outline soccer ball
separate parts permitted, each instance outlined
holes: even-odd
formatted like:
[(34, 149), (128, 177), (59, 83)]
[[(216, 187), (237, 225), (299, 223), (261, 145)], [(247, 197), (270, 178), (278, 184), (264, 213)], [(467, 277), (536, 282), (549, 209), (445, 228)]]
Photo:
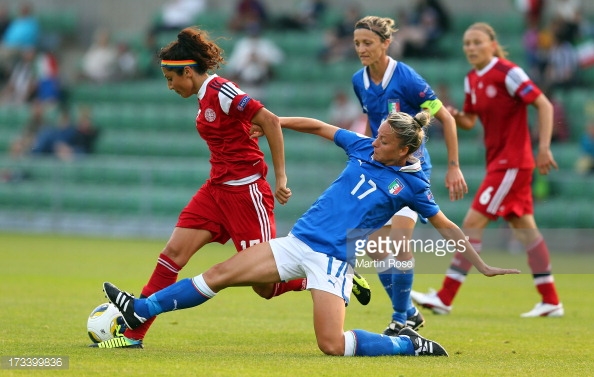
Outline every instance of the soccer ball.
[(111, 339), (117, 336), (118, 333), (122, 333), (125, 331), (126, 327), (124, 320), (117, 308), (112, 303), (105, 303), (96, 307), (90, 314), (87, 321), (87, 328), (90, 339), (95, 343)]

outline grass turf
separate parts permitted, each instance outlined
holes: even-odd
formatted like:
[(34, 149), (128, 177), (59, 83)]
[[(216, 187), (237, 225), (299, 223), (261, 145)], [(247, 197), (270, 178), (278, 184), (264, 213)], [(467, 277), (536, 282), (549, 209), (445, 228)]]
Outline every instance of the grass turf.
[[(452, 315), (439, 317), (424, 310), (427, 325), (419, 331), (427, 337), (438, 341), (450, 352), (450, 358), (381, 357), (375, 358), (345, 358), (324, 356), (317, 348), (313, 332), (310, 295), (305, 292), (287, 294), (269, 301), (258, 298), (249, 288), (232, 288), (222, 292), (211, 302), (197, 308), (165, 314), (158, 319), (146, 338), (144, 350), (115, 349), (107, 350), (90, 349), (85, 327), (86, 317), (95, 306), (106, 301), (101, 290), (101, 283), (108, 280), (126, 290), (138, 293), (151, 272), (165, 241), (91, 238), (0, 233), (0, 356), (69, 356), (68, 370), (40, 370), (6, 369), (4, 363), (0, 376), (103, 376), (107, 375), (136, 376), (503, 376), (591, 376), (594, 369), (594, 299), (592, 293), (594, 274), (559, 274), (555, 276), (559, 292), (566, 309), (565, 318), (520, 319), (519, 314), (532, 308), (538, 299), (529, 274), (488, 278), (471, 273), (457, 298)], [(368, 278), (373, 290), (372, 302), (364, 308), (354, 300), (347, 310), (346, 329), (357, 328), (381, 332), (390, 320), (390, 304), (376, 277), (369, 273)], [(234, 253), (230, 246), (209, 245), (197, 254), (182, 272), (180, 278), (193, 276)], [(482, 255), (491, 264), (527, 269), (523, 256), (487, 252)], [(417, 274), (414, 289), (423, 291), (440, 285), (443, 274)], [(591, 266), (594, 255), (569, 256)], [(554, 255), (554, 262), (565, 260), (568, 256)]]

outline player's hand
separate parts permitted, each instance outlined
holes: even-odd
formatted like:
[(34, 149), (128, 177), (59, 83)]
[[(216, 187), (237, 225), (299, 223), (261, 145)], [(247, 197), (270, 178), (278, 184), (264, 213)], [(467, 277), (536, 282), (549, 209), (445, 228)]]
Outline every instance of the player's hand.
[(455, 117), (459, 114), (459, 110), (454, 107), (450, 105), (447, 105), (446, 108), (450, 114), (454, 117)]
[(551, 152), (550, 148), (542, 149), (539, 148), (536, 159), (536, 163), (538, 171), (542, 175), (546, 175), (550, 172), (553, 167), (558, 171), (558, 166)]
[(486, 265), (480, 270), (479, 270), (482, 274), (488, 277), (491, 277), (499, 275), (515, 274), (519, 274), (521, 270), (515, 269), (509, 269), (494, 267), (487, 265)]
[(251, 138), (257, 138), (263, 136), (264, 136), (264, 132), (262, 128), (259, 125), (252, 123), (249, 133)]
[(276, 184), (275, 193), (274, 195), (278, 202), (282, 205), (286, 204), (292, 195), (291, 189), (287, 187), (287, 181), (286, 177), (282, 178), (277, 179)]
[(445, 185), (449, 192), (449, 196), (451, 201), (461, 200), (468, 191), (468, 187), (459, 166), (450, 165), (446, 174), (445, 179)]

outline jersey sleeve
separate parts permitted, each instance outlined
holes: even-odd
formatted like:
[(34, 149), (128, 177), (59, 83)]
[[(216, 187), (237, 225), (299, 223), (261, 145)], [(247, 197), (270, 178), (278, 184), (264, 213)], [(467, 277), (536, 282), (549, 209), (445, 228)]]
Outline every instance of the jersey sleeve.
[(440, 211), (439, 207), (434, 200), (433, 194), (428, 186), (426, 188), (415, 193), (413, 200), (413, 204), (408, 206), (412, 209), (425, 218), (429, 218), (435, 215)]
[(468, 76), (465, 76), (464, 81), (464, 92), (465, 94), (463, 106), (463, 111), (467, 113), (475, 113), (474, 109), (473, 108), (471, 95), (470, 88), (470, 81)]
[(506, 88), (510, 96), (520, 98), (524, 103), (529, 104), (535, 101), (535, 100), (542, 92), (532, 81), (522, 68), (517, 66), (509, 70), (505, 78), (505, 82)]
[(407, 66), (408, 70), (408, 82), (405, 87), (407, 95), (406, 99), (417, 112), (423, 109), (428, 109), (433, 116), (441, 107), (443, 103), (439, 100), (431, 87), (421, 75), (411, 68)]
[(358, 75), (363, 75), (359, 71), (353, 75), (352, 78), (352, 84), (353, 90), (358, 100), (359, 104), (362, 109), (363, 113), (367, 113), (366, 108), (363, 103), (360, 91), (362, 90), (359, 84), (360, 79)]
[(335, 144), (345, 150), (347, 155), (351, 155), (356, 151), (365, 147), (369, 145), (369, 137), (355, 132), (343, 129), (338, 129), (334, 136), (334, 140)]
[(225, 82), (221, 87), (219, 94), (219, 102), (223, 111), (233, 118), (241, 119), (246, 121), (250, 121), (260, 109), (264, 107), (262, 103), (254, 99), (237, 87), (231, 82)]

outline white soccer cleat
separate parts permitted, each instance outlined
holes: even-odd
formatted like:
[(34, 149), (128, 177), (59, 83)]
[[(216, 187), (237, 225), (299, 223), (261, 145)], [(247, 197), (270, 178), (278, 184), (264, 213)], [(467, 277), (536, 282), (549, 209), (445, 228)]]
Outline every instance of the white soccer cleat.
[(417, 304), (425, 308), (431, 309), (435, 314), (444, 315), (448, 314), (452, 311), (452, 306), (445, 305), (437, 295), (437, 293), (435, 290), (431, 289), (429, 293), (426, 294), (415, 291), (411, 291), (410, 295), (412, 300)]
[(556, 305), (544, 303), (539, 303), (530, 311), (519, 315), (524, 318), (541, 317), (562, 317), (564, 314), (564, 309), (562, 303)]

